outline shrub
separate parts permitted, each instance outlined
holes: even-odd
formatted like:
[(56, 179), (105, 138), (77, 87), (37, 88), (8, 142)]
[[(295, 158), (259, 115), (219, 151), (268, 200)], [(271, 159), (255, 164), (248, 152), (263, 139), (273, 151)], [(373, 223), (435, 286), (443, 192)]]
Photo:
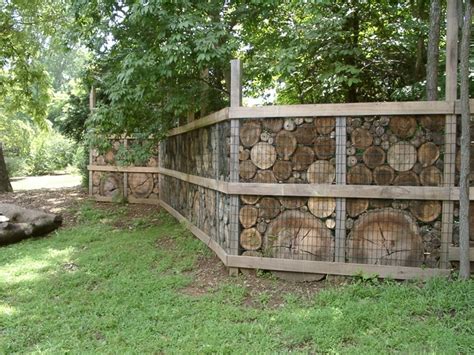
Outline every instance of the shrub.
[(62, 170), (73, 163), (74, 155), (76, 148), (75, 143), (54, 130), (50, 130), (46, 131), (41, 131), (33, 140), (31, 144), (31, 153), (28, 162), (30, 175), (42, 175), (52, 173), (58, 170)]

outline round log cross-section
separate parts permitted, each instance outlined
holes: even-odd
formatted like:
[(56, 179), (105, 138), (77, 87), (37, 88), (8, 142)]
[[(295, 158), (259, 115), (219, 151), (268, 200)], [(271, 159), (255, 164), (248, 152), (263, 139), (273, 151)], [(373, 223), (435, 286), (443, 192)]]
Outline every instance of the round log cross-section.
[(367, 199), (347, 199), (346, 202), (346, 210), (348, 215), (353, 218), (358, 216), (367, 210), (369, 206), (369, 200)]
[(439, 157), (440, 156), (440, 152), (438, 146), (431, 142), (427, 142), (420, 146), (418, 150), (418, 160), (422, 165), (422, 167), (427, 167), (434, 164)]
[(388, 209), (370, 211), (357, 219), (349, 235), (346, 252), (349, 262), (356, 263), (401, 266), (421, 266), (423, 259), (423, 246), (421, 237), (416, 223), (410, 215), (404, 211)]
[(258, 203), (259, 217), (266, 219), (271, 219), (276, 217), (280, 212), (280, 203), (277, 198), (269, 197), (262, 197)]
[(309, 183), (318, 184), (330, 184), (334, 181), (335, 177), (335, 168), (329, 161), (323, 160), (319, 160), (310, 165), (307, 171), (307, 178)]
[(275, 178), (274, 173), (270, 170), (259, 170), (253, 179), (254, 182), (259, 183), (278, 183), (277, 179)]
[(260, 196), (256, 195), (240, 195), (240, 198), (242, 202), (246, 204), (253, 205), (257, 203), (260, 198)]
[(419, 186), (420, 182), (418, 176), (412, 171), (405, 171), (407, 172), (402, 172), (397, 175), (393, 182), (393, 185), (400, 186)]
[(276, 133), (280, 131), (282, 129), (283, 125), (283, 119), (279, 118), (267, 118), (263, 120), (262, 119), (263, 128), (274, 133)]
[(438, 201), (424, 201), (414, 200), (409, 203), (409, 208), (412, 214), (419, 220), (426, 223), (431, 222), (437, 219), (441, 213), (441, 203)]
[(308, 199), (308, 208), (311, 213), (315, 216), (319, 218), (324, 218), (328, 217), (335, 211), (336, 205), (336, 201), (334, 198), (316, 197), (312, 197)]
[(268, 143), (260, 142), (254, 146), (251, 150), (251, 160), (258, 168), (263, 169), (267, 169), (273, 166), (276, 160), (277, 156), (276, 152), (274, 147)]
[(433, 166), (430, 166), (423, 169), (420, 174), (420, 180), (422, 185), (427, 186), (441, 186), (443, 181), (443, 178), (442, 173), (437, 167)]
[(389, 125), (392, 132), (400, 138), (405, 139), (411, 137), (416, 132), (417, 126), (417, 122), (415, 118), (411, 116), (396, 116), (391, 118)]
[(278, 133), (275, 138), (275, 145), (277, 154), (281, 156), (284, 160), (288, 160), (295, 150), (297, 146), (297, 141), (294, 135), (290, 131), (283, 130)]
[(110, 173), (101, 178), (100, 182), (99, 191), (101, 196), (110, 197), (118, 197), (123, 195), (123, 180), (121, 176), (117, 174)]
[(272, 170), (274, 174), (277, 179), (282, 181), (286, 180), (291, 176), (292, 172), (292, 163), (289, 161), (279, 160), (278, 159), (273, 166)]
[(154, 185), (153, 174), (137, 173), (131, 173), (128, 178), (128, 182), (132, 192), (133, 196), (137, 198), (147, 198), (153, 191)]
[(335, 154), (336, 148), (336, 144), (335, 139), (333, 139), (329, 137), (323, 136), (321, 136), (315, 139), (314, 150), (318, 159), (328, 159), (332, 158)]
[(276, 219), (271, 222), (265, 234), (266, 245), (265, 250), (271, 257), (280, 258), (306, 260), (311, 260), (332, 261), (334, 252), (334, 243), (331, 231), (327, 228), (323, 222), (308, 212), (304, 212), (289, 210), (284, 212)]
[(259, 140), (261, 132), (261, 128), (259, 123), (254, 121), (249, 121), (251, 122), (246, 122), (241, 126), (240, 131), (240, 140), (243, 146), (249, 148), (255, 145)]
[(314, 124), (316, 128), (318, 133), (325, 135), (329, 134), (334, 130), (335, 126), (335, 118), (333, 117), (319, 117), (321, 118), (317, 118), (314, 120)]
[(372, 145), (373, 140), (373, 136), (372, 135), (368, 130), (361, 128), (357, 128), (352, 132), (351, 137), (351, 141), (353, 145), (357, 148), (361, 149), (365, 149)]
[(373, 178), (374, 182), (378, 185), (390, 185), (393, 181), (395, 177), (395, 173), (393, 169), (390, 166), (386, 165), (382, 165), (377, 167), (373, 170)]
[(262, 237), (260, 233), (254, 228), (248, 228), (250, 229), (245, 229), (241, 232), (240, 237), (240, 244), (244, 249), (249, 250), (257, 250), (261, 247), (262, 243)]
[(302, 146), (298, 147), (293, 155), (291, 160), (293, 165), (293, 169), (296, 170), (300, 171), (301, 170), (305, 170), (314, 160), (314, 151), (310, 148), (305, 146)]
[(304, 124), (300, 126), (299, 126), (294, 133), (294, 135), (298, 144), (309, 145), (313, 143), (315, 139), (317, 134), (316, 131), (316, 127), (310, 124)]
[(240, 161), (239, 166), (239, 173), (242, 178), (248, 180), (248, 179), (252, 179), (255, 175), (257, 171), (257, 167), (249, 160), (243, 160), (245, 161)]
[(387, 162), (394, 170), (399, 171), (408, 171), (413, 167), (417, 160), (417, 152), (414, 146), (407, 142), (399, 142), (390, 147), (387, 154)]
[(439, 115), (428, 115), (424, 116), (420, 116), (419, 118), (419, 122), (422, 127), (426, 129), (434, 132), (438, 132), (444, 128), (445, 122), (445, 116)]
[(258, 215), (258, 209), (253, 206), (247, 205), (243, 207), (242, 207), (239, 212), (239, 218), (241, 225), (245, 228), (249, 228), (255, 225), (257, 221)]
[(383, 164), (384, 164), (386, 156), (385, 152), (382, 148), (375, 146), (371, 146), (364, 151), (363, 158), (364, 163), (370, 168), (373, 169)]
[(349, 171), (347, 175), (347, 184), (364, 185), (370, 185), (372, 182), (372, 174), (371, 170), (367, 168), (364, 164), (357, 164), (356, 166), (352, 167)]

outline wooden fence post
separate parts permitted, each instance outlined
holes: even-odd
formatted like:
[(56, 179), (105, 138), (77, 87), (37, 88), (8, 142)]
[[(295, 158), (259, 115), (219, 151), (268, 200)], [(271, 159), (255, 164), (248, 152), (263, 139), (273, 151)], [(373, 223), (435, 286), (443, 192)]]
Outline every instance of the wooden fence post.
[[(230, 121), (231, 126), (230, 139), (230, 159), (229, 163), (230, 171), (230, 182), (239, 182), (239, 138), (240, 122), (237, 118)], [(229, 255), (239, 255), (239, 195), (234, 195), (230, 197), (230, 232)], [(242, 104), (242, 89), (241, 78), (242, 66), (239, 59), (231, 60), (231, 81), (230, 104), (231, 107), (240, 107)], [(238, 275), (238, 268), (229, 268), (229, 275)]]
[[(336, 117), (336, 184), (341, 185), (346, 185), (346, 143), (347, 139), (346, 126), (346, 117)], [(335, 238), (335, 262), (345, 262), (346, 222), (346, 198), (336, 198), (336, 215)]]
[[(128, 174), (129, 173), (125, 172), (123, 174), (123, 198), (126, 199), (128, 198)], [(125, 150), (126, 149), (128, 149), (128, 140), (125, 136), (123, 142)]]
[[(458, 21), (457, 0), (448, 0), (447, 9), (446, 59), (446, 83), (445, 87), (446, 95), (445, 101), (454, 102), (457, 98), (457, 74), (458, 52)], [(455, 181), (455, 166), (456, 144), (456, 114), (446, 115), (445, 130), (444, 174), (443, 187), (454, 187)], [(452, 244), (454, 201), (443, 201), (442, 210), (442, 224), (441, 245), (440, 268), (449, 268), (449, 256), (448, 258), (449, 246)]]
[[(96, 90), (94, 86), (92, 86), (90, 91), (89, 100), (89, 106), (90, 114), (92, 114), (94, 109), (96, 105)], [(92, 170), (89, 170), (89, 196), (93, 196), (93, 174)], [(89, 147), (89, 165), (93, 165), (92, 158), (92, 151), (93, 147)]]

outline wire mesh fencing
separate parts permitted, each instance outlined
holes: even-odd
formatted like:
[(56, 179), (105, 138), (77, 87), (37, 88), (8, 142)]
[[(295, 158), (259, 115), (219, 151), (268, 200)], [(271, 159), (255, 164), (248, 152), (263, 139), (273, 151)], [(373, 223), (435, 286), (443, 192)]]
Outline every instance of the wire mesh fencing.
[[(173, 171), (232, 184), (244, 190), (251, 185), (253, 189), (251, 194), (235, 192), (231, 193), (169, 176), (161, 176), (160, 198), (219, 244), (228, 254), (254, 257), (376, 265), (433, 268), (443, 267), (442, 260), (447, 260), (451, 239), (445, 237), (447, 231), (455, 229), (456, 217), (450, 212), (449, 203), (431, 193), (430, 198), (415, 198), (414, 189), (393, 189), (398, 186), (414, 188), (454, 186), (456, 158), (455, 130), (446, 124), (445, 116), (428, 115), (418, 116), (323, 117), (243, 119), (236, 125), (226, 122), (168, 138), (161, 146), (161, 166)], [(290, 197), (267, 189), (259, 195), (258, 186), (263, 188), (269, 184), (294, 186)], [(387, 186), (388, 197), (378, 196), (369, 190)], [(321, 187), (322, 197), (311, 193), (302, 186)], [(334, 194), (331, 189), (344, 186)], [(305, 192), (298, 196), (300, 187)]]

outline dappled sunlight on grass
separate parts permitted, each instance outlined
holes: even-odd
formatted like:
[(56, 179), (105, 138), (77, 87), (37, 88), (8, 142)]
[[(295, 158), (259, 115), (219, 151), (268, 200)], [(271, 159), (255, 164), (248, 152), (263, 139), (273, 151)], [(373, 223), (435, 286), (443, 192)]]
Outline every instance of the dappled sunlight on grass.
[(0, 264), (0, 284), (13, 284), (28, 281), (32, 281), (45, 276), (45, 274), (56, 266), (61, 263), (67, 262), (74, 251), (73, 247), (69, 247), (60, 250), (58, 249), (48, 248), (44, 251), (40, 253), (37, 253), (33, 256), (27, 256), (17, 259), (13, 262), (2, 265)]
[(0, 317), (3, 316), (9, 316), (13, 315), (16, 311), (15, 308), (7, 304), (0, 302)]

